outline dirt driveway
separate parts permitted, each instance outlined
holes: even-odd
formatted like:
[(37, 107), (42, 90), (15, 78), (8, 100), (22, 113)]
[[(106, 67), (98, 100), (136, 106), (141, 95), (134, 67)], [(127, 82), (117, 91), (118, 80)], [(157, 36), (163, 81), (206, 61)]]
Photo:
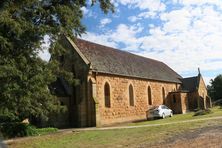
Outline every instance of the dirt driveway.
[(147, 144), (145, 143), (137, 147), (143, 147), (162, 148), (189, 148), (222, 148), (222, 126), (212, 126), (210, 127), (206, 127), (198, 129), (196, 129), (190, 132), (185, 132), (170, 138), (165, 141), (153, 145)]

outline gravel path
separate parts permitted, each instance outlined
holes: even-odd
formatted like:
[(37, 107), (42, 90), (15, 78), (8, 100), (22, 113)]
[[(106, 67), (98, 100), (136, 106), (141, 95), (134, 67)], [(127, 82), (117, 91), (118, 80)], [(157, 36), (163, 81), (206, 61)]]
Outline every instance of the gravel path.
[(195, 131), (182, 133), (179, 135), (177, 135), (171, 138), (170, 138), (164, 142), (159, 143), (155, 145), (150, 146), (150, 145), (145, 143), (145, 144), (138, 146), (140, 147), (144, 147), (144, 148), (148, 146), (154, 148), (188, 148), (186, 147), (193, 148), (221, 148), (222, 146), (222, 126), (213, 126), (209, 127), (206, 127), (194, 130)]

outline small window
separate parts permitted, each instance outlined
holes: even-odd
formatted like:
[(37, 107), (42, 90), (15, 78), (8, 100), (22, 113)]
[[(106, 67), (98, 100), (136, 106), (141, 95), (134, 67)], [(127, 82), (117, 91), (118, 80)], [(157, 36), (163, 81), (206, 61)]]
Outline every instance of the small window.
[(134, 98), (133, 87), (130, 83), (129, 90), (129, 100), (130, 106), (134, 106)]
[(173, 103), (176, 103), (176, 97), (174, 93), (173, 98)]
[(110, 100), (110, 87), (108, 83), (106, 82), (104, 86), (104, 90), (105, 102), (105, 107), (111, 108), (109, 107), (111, 107), (110, 103), (111, 105)]
[(151, 89), (149, 85), (148, 90), (148, 104), (151, 105), (152, 105), (152, 98)]

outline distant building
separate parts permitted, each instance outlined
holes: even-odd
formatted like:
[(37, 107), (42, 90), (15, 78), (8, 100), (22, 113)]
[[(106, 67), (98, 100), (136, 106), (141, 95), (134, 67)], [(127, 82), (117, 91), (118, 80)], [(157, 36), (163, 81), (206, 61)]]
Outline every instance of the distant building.
[(207, 94), (207, 90), (200, 72), (197, 77), (187, 78), (183, 78), (164, 63), (159, 61), (143, 57), (119, 50), (83, 40), (77, 39), (74, 41), (67, 37), (62, 37), (61, 42), (68, 53), (60, 58), (63, 67), (68, 70), (74, 73), (75, 77), (79, 80), (79, 85), (71, 87), (67, 86), (64, 80), (60, 77), (53, 85), (56, 93), (60, 99), (62, 105), (66, 105), (68, 107), (68, 111), (66, 115), (60, 117), (55, 124), (57, 126), (82, 127), (95, 126), (101, 126), (124, 122), (126, 122), (146, 119), (146, 111), (151, 107), (157, 105), (164, 104), (173, 110), (174, 113), (182, 113), (199, 108), (203, 109), (211, 107), (211, 100)]

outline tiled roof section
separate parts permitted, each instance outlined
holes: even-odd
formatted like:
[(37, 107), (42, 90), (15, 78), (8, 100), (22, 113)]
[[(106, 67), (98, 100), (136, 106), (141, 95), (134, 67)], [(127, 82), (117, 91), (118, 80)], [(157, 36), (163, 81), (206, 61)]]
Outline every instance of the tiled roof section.
[(199, 82), (199, 78), (200, 77), (197, 76), (193, 77), (185, 78), (181, 79), (182, 85), (182, 90), (186, 90), (187, 91), (192, 92), (196, 90), (197, 90)]
[(178, 79), (182, 77), (165, 64), (159, 61), (132, 54), (127, 52), (94, 43), (80, 39), (75, 39), (75, 43), (79, 49), (83, 54), (90, 62), (92, 67), (92, 70), (97, 72), (113, 74), (125, 76), (135, 77), (161, 81), (172, 82), (180, 83), (182, 82)]

